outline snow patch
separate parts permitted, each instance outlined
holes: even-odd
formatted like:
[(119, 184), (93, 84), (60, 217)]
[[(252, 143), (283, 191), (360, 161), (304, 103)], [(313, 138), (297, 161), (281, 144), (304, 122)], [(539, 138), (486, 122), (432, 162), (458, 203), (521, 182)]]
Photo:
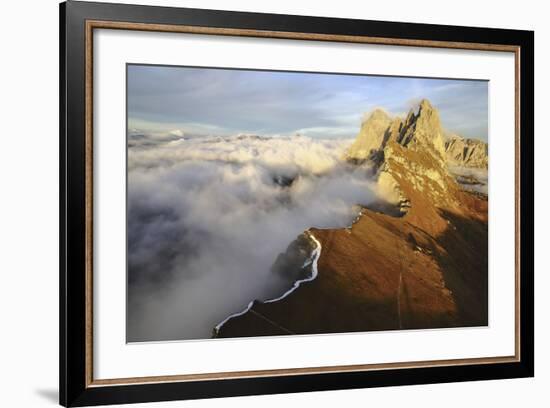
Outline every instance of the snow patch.
[[(285, 298), (298, 288), (303, 283), (313, 281), (318, 275), (318, 260), (320, 256), (322, 247), (321, 244), (309, 230), (305, 232), (309, 238), (316, 243), (316, 248), (313, 250), (311, 258), (304, 263), (304, 267), (312, 263), (312, 272), (310, 277), (296, 281), (292, 287), (282, 295), (274, 299), (267, 300), (263, 302), (264, 304), (277, 302)], [(243, 311), (231, 315), (215, 326), (214, 333), (217, 334), (223, 325), (233, 318), (244, 315), (246, 313), (251, 309), (255, 301), (253, 299)]]
[(216, 334), (222, 326), (228, 321), (233, 318), (236, 317), (243, 315), (248, 312), (251, 308), (254, 302), (255, 301), (251, 301), (243, 311), (233, 314), (229, 316), (216, 326), (214, 330), (215, 330)]
[(263, 303), (273, 303), (283, 299), (287, 297), (291, 293), (299, 287), (302, 283), (312, 281), (318, 276), (318, 269), (317, 262), (320, 256), (321, 250), (321, 245), (319, 241), (313, 236), (309, 230), (305, 233), (315, 242), (317, 246), (314, 250), (312, 256), (312, 273), (310, 277), (301, 280), (297, 280), (291, 288), (281, 296), (277, 298), (268, 300)]

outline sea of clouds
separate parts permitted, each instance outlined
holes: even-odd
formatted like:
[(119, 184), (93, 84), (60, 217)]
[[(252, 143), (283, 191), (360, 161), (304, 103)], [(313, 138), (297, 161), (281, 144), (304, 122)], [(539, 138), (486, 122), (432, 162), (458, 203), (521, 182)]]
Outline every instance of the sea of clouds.
[[(466, 190), (481, 193), (488, 196), (488, 170), (479, 168), (473, 168), (458, 166), (450, 166), (449, 169), (451, 173), (456, 177), (456, 179), (460, 186)], [(466, 181), (464, 177), (468, 178)]]
[(129, 135), (128, 152), (128, 308), (127, 341), (147, 341), (210, 338), (213, 328), (228, 316), (243, 309), (253, 299), (265, 300), (279, 296), (292, 286), (293, 281), (277, 281), (269, 271), (275, 260), (299, 234), (311, 227), (328, 228), (349, 226), (357, 214), (359, 207), (381, 199), (367, 167), (351, 166), (342, 159), (352, 140), (322, 140), (299, 136), (269, 138), (250, 136), (185, 138), (176, 133), (163, 136), (134, 133)]

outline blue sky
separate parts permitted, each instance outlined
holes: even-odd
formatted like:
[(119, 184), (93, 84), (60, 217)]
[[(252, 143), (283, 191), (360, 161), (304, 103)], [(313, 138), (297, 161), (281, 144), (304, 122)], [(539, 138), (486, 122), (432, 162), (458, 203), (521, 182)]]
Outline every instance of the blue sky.
[(292, 135), (298, 133), (313, 137), (356, 137), (363, 115), (375, 108), (380, 107), (395, 115), (404, 115), (423, 98), (429, 99), (440, 112), (443, 125), (448, 131), (464, 136), (487, 140), (488, 128), (488, 82), (455, 80), (334, 74), (321, 74), (156, 66), (128, 65), (128, 126), (130, 130), (160, 134), (176, 131), (192, 135), (231, 135), (241, 133), (268, 135)]

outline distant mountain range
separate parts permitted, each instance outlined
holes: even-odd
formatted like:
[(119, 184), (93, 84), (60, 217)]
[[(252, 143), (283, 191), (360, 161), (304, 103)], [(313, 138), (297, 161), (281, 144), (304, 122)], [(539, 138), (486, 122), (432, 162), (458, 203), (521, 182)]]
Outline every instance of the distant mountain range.
[[(364, 208), (358, 220), (347, 229), (311, 229), (298, 239), (304, 249), (304, 237), (310, 236), (320, 243), (320, 255), (315, 266), (318, 273), (315, 279), (305, 282), (282, 299), (272, 302), (253, 301), (246, 312), (228, 320), (214, 331), (214, 337), (230, 337), (347, 332), (398, 329), (412, 329), (488, 325), (488, 200), (486, 195), (470, 191), (464, 184), (479, 182), (472, 176), (457, 175), (454, 168), (459, 167), (486, 171), (488, 164), (488, 146), (481, 141), (453, 136), (446, 138), (437, 109), (427, 100), (422, 100), (417, 111), (411, 110), (405, 118), (392, 117), (379, 108), (367, 116), (356, 139), (345, 156), (345, 160), (373, 172), (379, 189), (389, 202)], [(297, 259), (296, 244), (291, 244), (288, 251), (278, 256), (277, 267), (290, 264), (308, 274), (312, 267), (307, 254)], [(315, 243), (310, 240), (310, 252), (316, 250)]]
[(474, 139), (466, 139), (456, 135), (452, 135), (445, 143), (445, 149), (447, 156), (447, 160), (450, 165), (461, 166), (465, 167), (487, 169), (488, 167), (488, 144), (482, 141)]

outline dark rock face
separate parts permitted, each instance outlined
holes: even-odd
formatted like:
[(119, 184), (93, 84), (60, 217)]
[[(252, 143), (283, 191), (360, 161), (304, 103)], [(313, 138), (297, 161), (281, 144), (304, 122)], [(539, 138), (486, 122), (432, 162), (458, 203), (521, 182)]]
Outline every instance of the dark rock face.
[(348, 153), (348, 159), (359, 161), (369, 159), (384, 146), (389, 136), (389, 127), (391, 123), (391, 119), (387, 113), (381, 109), (377, 109), (367, 116), (361, 127), (360, 132)]
[[(238, 337), (247, 336), (249, 332), (255, 332), (259, 330), (272, 335), (293, 333), (273, 321), (260, 314), (259, 309), (263, 309), (265, 305), (277, 300), (280, 297), (294, 290), (295, 283), (312, 278), (313, 270), (313, 258), (316, 245), (308, 235), (304, 233), (298, 236), (288, 247), (285, 252), (279, 254), (271, 269), (271, 279), (266, 282), (267, 287), (274, 288), (273, 295), (264, 301), (254, 300), (246, 313), (230, 319), (222, 326), (218, 329), (213, 329), (213, 337)], [(234, 325), (233, 321), (237, 321), (236, 325), (241, 332), (232, 333), (232, 328)], [(244, 321), (250, 327), (244, 331), (240, 328)]]
[(302, 280), (311, 276), (312, 272), (311, 267), (311, 262), (312, 252), (315, 248), (314, 243), (308, 238), (306, 234), (301, 234), (287, 247), (286, 251), (279, 254), (276, 259), (270, 270), (270, 276), (266, 283), (266, 292), (269, 287), (269, 295), (265, 300), (276, 298), (290, 289), (296, 281)]
[(311, 255), (315, 247), (309, 238), (305, 234), (301, 234), (297, 239), (290, 244), (284, 253), (279, 254), (275, 262), (271, 268), (271, 273), (284, 278), (285, 279), (291, 279), (294, 281), (306, 278), (311, 275)]
[(273, 177), (273, 183), (281, 187), (291, 187), (294, 182), (296, 178), (296, 176), (292, 177), (281, 175), (277, 175)]

